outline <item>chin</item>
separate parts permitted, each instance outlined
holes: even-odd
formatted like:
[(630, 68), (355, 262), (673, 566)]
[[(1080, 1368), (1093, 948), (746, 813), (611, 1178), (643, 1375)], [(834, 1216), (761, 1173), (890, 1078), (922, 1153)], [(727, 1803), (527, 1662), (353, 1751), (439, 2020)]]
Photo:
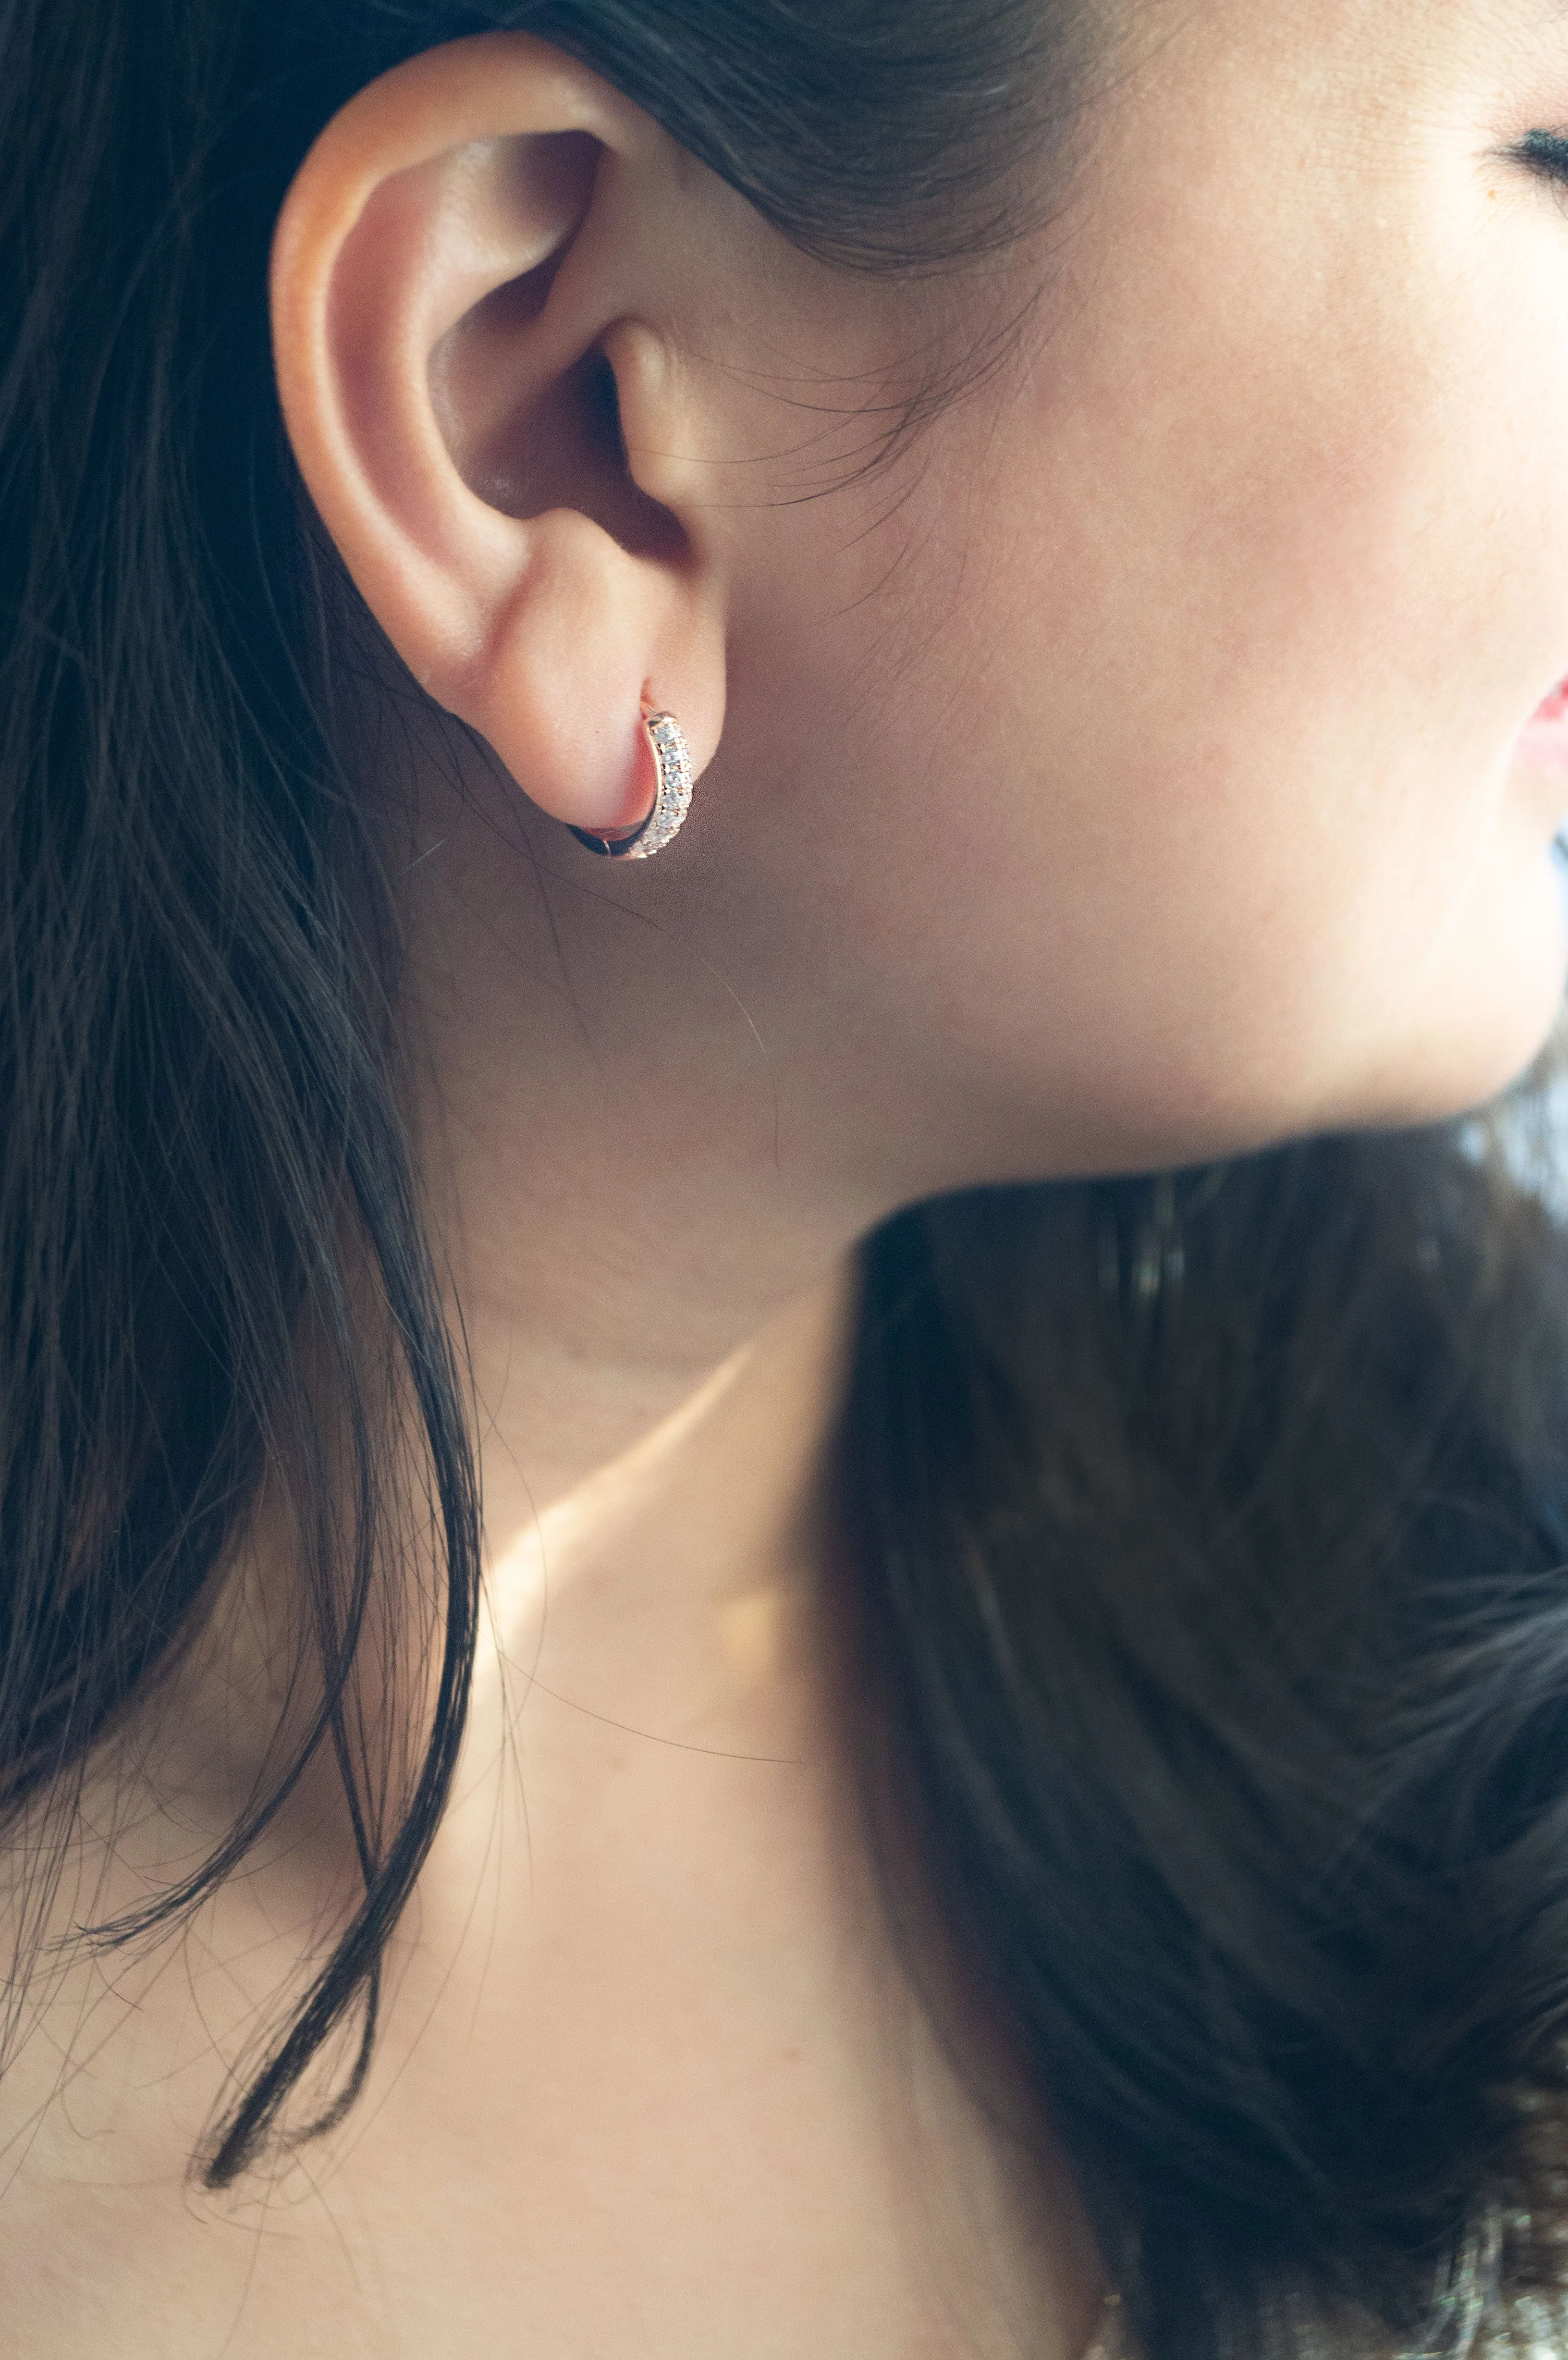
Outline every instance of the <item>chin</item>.
[(1437, 979), (1402, 1048), (1363, 1079), (1337, 1128), (1389, 1129), (1442, 1121), (1471, 1112), (1500, 1095), (1535, 1062), (1563, 1018), (1568, 974), (1568, 926), (1565, 923), (1563, 875), (1550, 851), (1532, 861), (1528, 886), (1496, 897), (1497, 906), (1475, 914), (1491, 922), (1470, 930), (1462, 948)]

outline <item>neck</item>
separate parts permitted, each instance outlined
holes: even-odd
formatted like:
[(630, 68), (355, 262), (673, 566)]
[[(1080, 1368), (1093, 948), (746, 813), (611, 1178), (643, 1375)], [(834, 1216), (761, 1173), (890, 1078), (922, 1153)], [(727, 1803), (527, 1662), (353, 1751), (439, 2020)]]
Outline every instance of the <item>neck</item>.
[(417, 1120), (436, 1233), (452, 1275), (477, 1390), (487, 1537), (495, 1562), (570, 1529), (579, 1557), (601, 1516), (619, 1534), (624, 1499), (681, 1524), (694, 1499), (738, 1565), (794, 1520), (839, 1403), (854, 1240), (889, 1207), (863, 1175), (839, 1171), (791, 1116), (790, 1084), (769, 1034), (730, 989), (699, 913), (651, 914), (558, 831), (531, 828), (514, 790), (485, 783), (423, 821), (435, 848), (410, 877), (411, 1026), (419, 1072)]

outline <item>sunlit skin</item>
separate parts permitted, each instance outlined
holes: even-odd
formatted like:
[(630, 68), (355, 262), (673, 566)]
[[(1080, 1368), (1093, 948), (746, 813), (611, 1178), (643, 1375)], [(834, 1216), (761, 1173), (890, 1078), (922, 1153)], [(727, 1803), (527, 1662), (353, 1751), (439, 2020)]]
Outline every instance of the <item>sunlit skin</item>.
[[(1329, 1125), (1399, 1123), (1474, 1105), (1529, 1061), (1562, 996), (1563, 927), (1549, 848), (1568, 782), (1551, 753), (1515, 759), (1520, 729), (1568, 669), (1568, 203), (1512, 150), (1568, 121), (1568, 17), (1540, 0), (1161, 0), (1136, 9), (1048, 224), (985, 270), (922, 283), (855, 279), (796, 253), (617, 93), (521, 38), (454, 45), (387, 76), (321, 135), (279, 225), (272, 298), (283, 408), (310, 494), (397, 658), (498, 757), (441, 754), (434, 715), (416, 733), (412, 814), (362, 738), (356, 754), (404, 877), (417, 1120), (426, 1186), (475, 1360), (495, 1609), (466, 1771), (399, 1956), (381, 2062), (347, 2133), (305, 2154), (274, 2210), (190, 2195), (184, 2159), (343, 1862), (325, 1807), (303, 1804), (285, 1848), (123, 2002), (77, 1967), (0, 2096), (13, 2161), (5, 2305), (29, 2355), (433, 2360), (525, 2350), (543, 2360), (1077, 2360), (1098, 2308), (1101, 2271), (1065, 2178), (1018, 2174), (920, 2024), (878, 1928), (820, 1661), (821, 1459), (841, 1387), (854, 1240), (896, 1206), (950, 1185), (1186, 1162)], [(259, 1540), (243, 1610), (205, 1655), (166, 1756), (183, 1784), (85, 1872), (121, 1899), (220, 1822), (259, 1721), (226, 1697), (288, 1567)], [(651, 864), (595, 862), (566, 831), (629, 820), (648, 790), (636, 718), (644, 695), (681, 716), (703, 770), (687, 830)], [(920, 379), (1017, 321), (1002, 360), (882, 464), (877, 437)], [(611, 362), (630, 482), (579, 363)], [(63, 2046), (92, 2060), (50, 2107)]]

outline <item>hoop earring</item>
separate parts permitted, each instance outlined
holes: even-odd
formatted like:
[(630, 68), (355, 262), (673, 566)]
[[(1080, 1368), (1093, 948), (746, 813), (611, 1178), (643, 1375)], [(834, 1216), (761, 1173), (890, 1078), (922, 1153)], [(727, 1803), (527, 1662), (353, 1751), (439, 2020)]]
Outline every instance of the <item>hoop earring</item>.
[(690, 750), (682, 730), (670, 714), (643, 711), (641, 718), (654, 754), (657, 776), (656, 796), (648, 815), (631, 830), (615, 835), (599, 834), (571, 825), (570, 832), (592, 853), (615, 858), (649, 859), (669, 846), (682, 826), (691, 806), (693, 784)]

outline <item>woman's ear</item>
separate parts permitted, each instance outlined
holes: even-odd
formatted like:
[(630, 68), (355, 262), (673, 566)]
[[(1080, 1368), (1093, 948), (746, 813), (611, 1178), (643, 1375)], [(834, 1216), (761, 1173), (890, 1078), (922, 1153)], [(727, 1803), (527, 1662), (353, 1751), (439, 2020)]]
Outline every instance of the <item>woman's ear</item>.
[(594, 832), (631, 825), (649, 803), (649, 760), (638, 709), (649, 703), (679, 716), (700, 769), (718, 744), (724, 698), (724, 589), (716, 553), (704, 545), (701, 425), (649, 275), (660, 212), (680, 210), (690, 176), (668, 135), (585, 69), (525, 35), (485, 35), (420, 54), (365, 88), (326, 126), (301, 167), (279, 219), (271, 269), (275, 351), (283, 410), (305, 483), (357, 586), (403, 661), (433, 696), (481, 732), (533, 800), (557, 818)]

